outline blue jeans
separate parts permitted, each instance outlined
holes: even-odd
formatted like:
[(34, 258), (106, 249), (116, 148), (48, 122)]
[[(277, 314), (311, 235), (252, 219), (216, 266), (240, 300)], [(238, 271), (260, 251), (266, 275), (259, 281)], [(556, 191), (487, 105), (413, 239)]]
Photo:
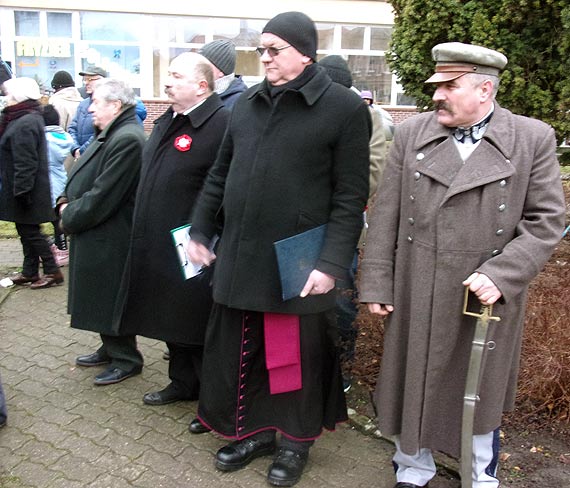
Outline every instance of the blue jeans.
[(339, 331), (340, 341), (340, 355), (343, 365), (347, 366), (354, 360), (355, 352), (355, 345), (357, 334), (357, 328), (355, 322), (357, 314), (357, 302), (358, 294), (354, 283), (358, 262), (358, 250), (354, 255), (353, 262), (346, 280), (338, 281), (337, 286), (338, 290), (336, 302), (336, 306), (337, 326)]
[(2, 424), (6, 421), (7, 417), (7, 412), (5, 398), (4, 392), (2, 386), (1, 379), (0, 381), (0, 424)]

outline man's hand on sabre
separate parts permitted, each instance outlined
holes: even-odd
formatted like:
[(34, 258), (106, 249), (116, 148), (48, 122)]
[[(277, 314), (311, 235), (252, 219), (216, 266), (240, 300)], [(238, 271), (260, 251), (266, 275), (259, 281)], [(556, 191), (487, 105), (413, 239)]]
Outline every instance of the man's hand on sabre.
[(335, 284), (335, 279), (331, 276), (314, 269), (311, 273), (303, 289), (300, 294), (300, 297), (304, 298), (308, 295), (316, 295), (325, 294), (334, 288)]
[(195, 264), (201, 264), (205, 266), (209, 266), (216, 258), (216, 256), (213, 252), (209, 251), (207, 247), (200, 243), (191, 240), (186, 244), (185, 250), (187, 254), (190, 261)]
[(470, 291), (474, 293), (483, 305), (491, 305), (501, 298), (502, 294), (490, 278), (483, 274), (479, 273), (472, 273), (463, 283), (464, 286), (469, 286)]
[(367, 303), (367, 305), (369, 312), (373, 314), (377, 314), (382, 316), (386, 316), (391, 313), (394, 309), (393, 305), (376, 303)]

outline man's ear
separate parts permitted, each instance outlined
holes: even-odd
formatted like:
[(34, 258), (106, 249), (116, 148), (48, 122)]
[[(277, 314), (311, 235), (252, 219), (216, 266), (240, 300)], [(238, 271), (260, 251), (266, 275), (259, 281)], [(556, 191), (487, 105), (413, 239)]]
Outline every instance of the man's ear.
[(198, 83), (199, 87), (197, 91), (197, 94), (200, 95), (207, 93), (208, 89), (208, 84), (206, 80), (200, 80)]
[(493, 82), (489, 79), (487, 79), (482, 83), (480, 87), (481, 93), (481, 98), (483, 102), (488, 101), (486, 100), (492, 99), (494, 90)]

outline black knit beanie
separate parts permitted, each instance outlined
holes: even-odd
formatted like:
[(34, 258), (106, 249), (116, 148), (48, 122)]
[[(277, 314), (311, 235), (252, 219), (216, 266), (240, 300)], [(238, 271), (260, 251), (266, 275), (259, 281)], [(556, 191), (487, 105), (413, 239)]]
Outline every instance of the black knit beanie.
[(351, 73), (347, 63), (340, 55), (327, 55), (319, 61), (319, 64), (326, 69), (327, 73), (332, 80), (332, 81), (340, 84), (348, 88), (351, 87), (353, 82)]
[(317, 32), (314, 22), (304, 13), (292, 11), (279, 14), (273, 18), (267, 23), (262, 32), (274, 34), (287, 42), (302, 54), (316, 61), (316, 54), (318, 41)]
[(70, 74), (66, 71), (61, 70), (55, 73), (51, 82), (52, 88), (56, 90), (62, 88), (70, 87), (75, 86), (74, 80)]
[(235, 71), (236, 55), (235, 45), (230, 40), (215, 40), (205, 45), (199, 50), (199, 54), (205, 57), (225, 75), (231, 74)]

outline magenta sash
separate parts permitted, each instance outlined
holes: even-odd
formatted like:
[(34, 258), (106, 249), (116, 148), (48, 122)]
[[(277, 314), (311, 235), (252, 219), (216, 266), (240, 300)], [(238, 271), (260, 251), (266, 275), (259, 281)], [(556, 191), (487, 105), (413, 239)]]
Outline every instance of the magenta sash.
[(300, 328), (298, 315), (270, 313), (265, 312), (264, 317), (264, 325), (265, 347), (266, 365), (269, 375), (270, 394), (276, 394), (298, 390), (302, 388), (301, 358), (300, 351)]

